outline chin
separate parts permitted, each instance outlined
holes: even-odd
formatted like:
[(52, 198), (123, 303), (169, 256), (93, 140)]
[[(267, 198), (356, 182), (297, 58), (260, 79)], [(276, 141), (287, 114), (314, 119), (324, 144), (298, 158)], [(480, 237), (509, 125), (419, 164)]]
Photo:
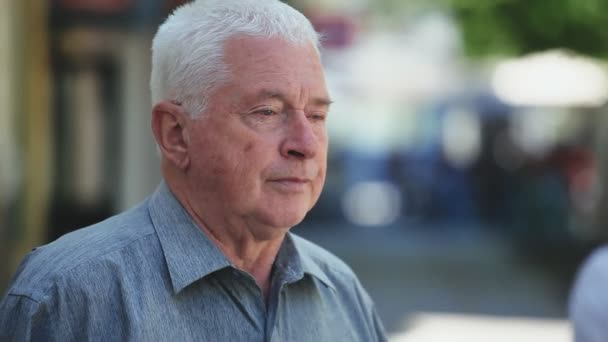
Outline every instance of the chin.
[(267, 224), (274, 227), (281, 228), (290, 228), (302, 222), (306, 215), (307, 211), (302, 209), (295, 211), (285, 210), (280, 208), (278, 209), (274, 209), (267, 217)]
[(281, 209), (268, 212), (257, 216), (257, 221), (259, 225), (252, 226), (249, 228), (254, 229), (254, 233), (259, 240), (274, 240), (278, 238), (282, 238), (291, 228), (302, 222), (306, 215), (306, 210), (300, 213), (290, 212), (292, 213), (284, 212), (279, 212)]
[(281, 218), (282, 219), (277, 220), (277, 225), (275, 225), (275, 226), (283, 228), (290, 228), (299, 224), (304, 220), (305, 216), (305, 214), (301, 214), (301, 215), (294, 216)]
[(280, 198), (280, 200), (276, 200), (276, 198), (266, 201), (264, 206), (257, 208), (260, 209), (258, 218), (267, 225), (270, 226), (280, 228), (290, 228), (302, 222), (306, 215), (313, 205), (310, 196), (306, 195), (307, 196), (294, 196), (290, 198)]

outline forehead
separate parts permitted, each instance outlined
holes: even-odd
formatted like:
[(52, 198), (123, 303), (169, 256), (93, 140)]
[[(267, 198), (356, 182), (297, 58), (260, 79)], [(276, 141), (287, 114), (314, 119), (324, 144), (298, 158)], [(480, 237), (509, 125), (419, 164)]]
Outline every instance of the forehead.
[(303, 43), (299, 44), (288, 42), (281, 38), (263, 38), (244, 35), (239, 35), (228, 39), (224, 47), (224, 53), (225, 62), (233, 68), (241, 69), (248, 66), (253, 66), (261, 62), (282, 64), (282, 63), (299, 61), (298, 66), (318, 67), (322, 70), (318, 53), (312, 43)]
[(312, 43), (308, 43), (300, 45), (287, 42), (279, 38), (261, 38), (245, 36), (231, 38), (225, 45), (224, 58), (232, 77), (232, 83), (241, 88), (246, 88), (248, 93), (274, 92), (287, 94), (291, 91), (304, 92), (315, 97), (327, 97), (327, 93), (322, 65), (318, 54)]

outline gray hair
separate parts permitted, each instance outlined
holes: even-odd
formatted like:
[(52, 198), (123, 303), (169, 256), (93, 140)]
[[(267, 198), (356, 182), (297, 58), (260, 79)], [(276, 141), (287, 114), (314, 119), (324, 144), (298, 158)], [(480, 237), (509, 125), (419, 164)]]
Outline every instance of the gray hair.
[(159, 28), (154, 38), (152, 48), (152, 69), (150, 82), (152, 106), (161, 101), (170, 101), (181, 103), (193, 118), (203, 112), (208, 104), (212, 91), (229, 80), (230, 74), (224, 60), (224, 45), (231, 38), (237, 35), (246, 35), (254, 37), (269, 38), (278, 37), (295, 44), (312, 43), (318, 53), (320, 48), (319, 37), (309, 21), (304, 15), (281, 1), (275, 0), (197, 0), (177, 8)]

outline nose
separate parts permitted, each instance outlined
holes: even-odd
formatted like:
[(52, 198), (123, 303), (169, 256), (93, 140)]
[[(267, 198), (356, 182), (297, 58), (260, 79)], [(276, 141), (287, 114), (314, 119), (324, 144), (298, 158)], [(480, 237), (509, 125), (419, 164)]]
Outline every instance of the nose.
[(313, 125), (308, 119), (303, 111), (295, 111), (289, 117), (284, 138), (281, 145), (281, 155), (286, 158), (307, 159), (313, 158), (317, 153), (319, 146), (319, 138), (315, 132)]

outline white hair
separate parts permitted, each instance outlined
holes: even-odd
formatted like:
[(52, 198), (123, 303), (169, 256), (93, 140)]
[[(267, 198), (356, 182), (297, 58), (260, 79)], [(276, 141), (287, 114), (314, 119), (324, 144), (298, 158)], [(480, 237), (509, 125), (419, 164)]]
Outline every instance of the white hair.
[(182, 104), (193, 117), (197, 116), (205, 110), (212, 91), (229, 80), (230, 74), (224, 60), (224, 46), (229, 39), (237, 35), (246, 35), (254, 37), (269, 38), (278, 37), (295, 44), (311, 43), (319, 53), (319, 37), (309, 21), (304, 15), (281, 1), (275, 0), (195, 0), (176, 9), (159, 28), (154, 38), (152, 48), (152, 69), (150, 82), (152, 106), (161, 101), (171, 101)]

